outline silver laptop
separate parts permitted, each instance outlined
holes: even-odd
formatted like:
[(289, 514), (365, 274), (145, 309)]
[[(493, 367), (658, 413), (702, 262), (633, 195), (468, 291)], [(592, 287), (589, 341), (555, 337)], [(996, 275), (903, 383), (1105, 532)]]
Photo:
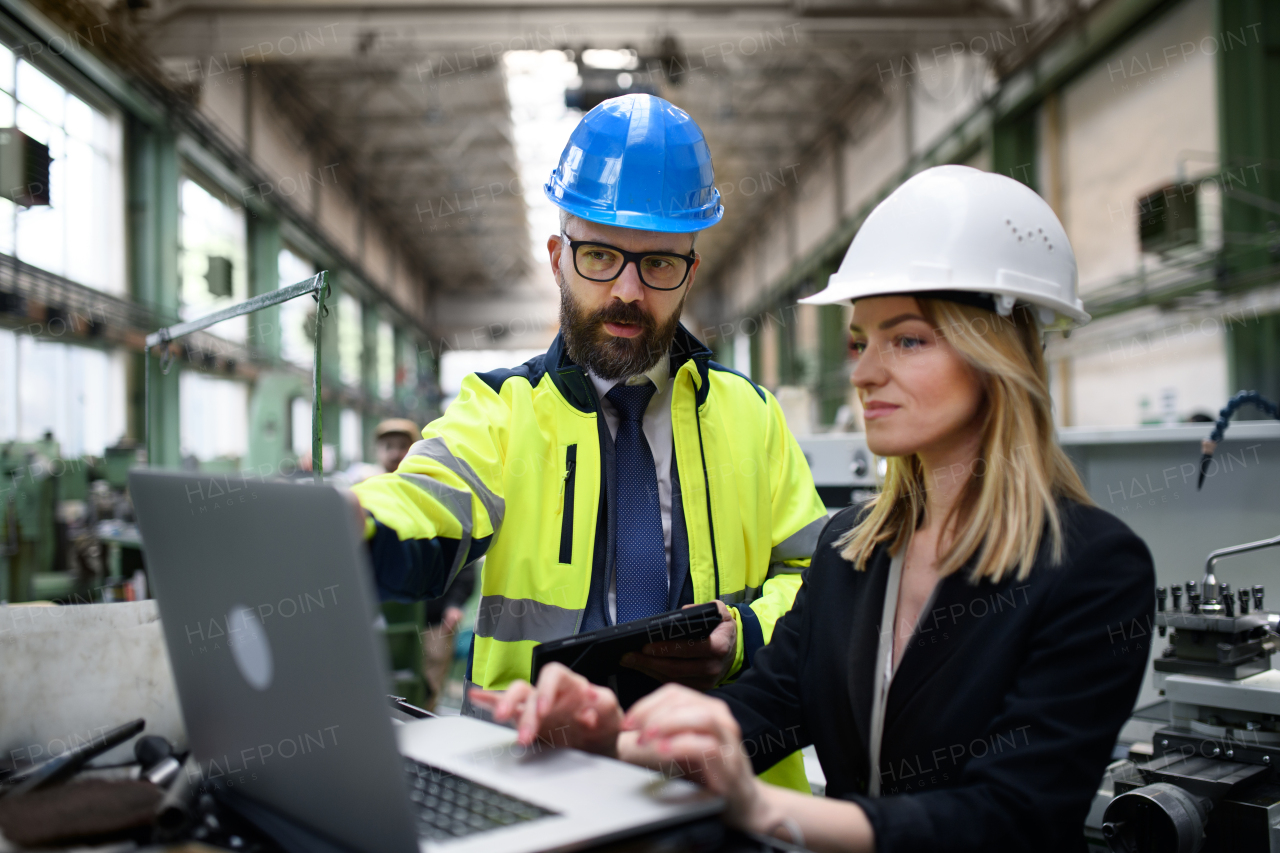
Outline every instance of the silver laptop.
[(351, 508), (334, 488), (217, 476), (133, 471), (130, 485), (190, 744), (205, 783), (259, 802), (350, 848), (359, 850), (509, 853), (573, 849), (718, 813), (723, 803), (698, 785), (546, 742), (522, 749), (512, 729), (465, 717), (440, 717), (394, 726), (387, 701), (388, 668), (384, 646), (374, 628), (378, 615), (369, 562)]

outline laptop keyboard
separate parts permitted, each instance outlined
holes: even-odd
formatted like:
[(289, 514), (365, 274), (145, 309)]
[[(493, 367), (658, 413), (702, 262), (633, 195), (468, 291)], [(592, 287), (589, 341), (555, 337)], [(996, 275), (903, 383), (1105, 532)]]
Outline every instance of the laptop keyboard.
[(416, 813), (420, 837), (435, 840), (453, 839), (556, 814), (430, 765), (406, 758), (406, 771), (410, 788), (410, 798)]

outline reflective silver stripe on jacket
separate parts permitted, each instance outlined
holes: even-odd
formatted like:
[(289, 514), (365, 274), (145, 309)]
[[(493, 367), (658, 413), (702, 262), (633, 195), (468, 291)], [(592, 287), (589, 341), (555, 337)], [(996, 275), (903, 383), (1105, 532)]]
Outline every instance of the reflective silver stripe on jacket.
[(454, 488), (426, 475), (402, 472), (399, 476), (426, 492), (442, 504), (452, 513), (459, 522), (462, 531), (453, 564), (450, 569), (446, 587), (451, 584), (465, 563), (472, 539), (471, 496), (466, 490)]
[(784, 561), (810, 558), (816, 548), (820, 534), (829, 519), (825, 516), (814, 520), (798, 531), (785, 539), (772, 549), (770, 559), (771, 564), (780, 563)]
[(744, 604), (750, 603), (759, 597), (761, 592), (761, 587), (745, 587), (744, 589), (718, 596), (720, 600), (729, 605)]
[[(486, 486), (480, 477), (467, 461), (454, 455), (449, 449), (444, 439), (440, 437), (435, 437), (417, 441), (410, 447), (407, 456), (421, 456), (439, 462), (462, 479), (481, 502), (488, 514), (491, 526), (495, 535), (500, 527), (505, 511), (505, 501)], [(466, 513), (470, 516), (470, 505), (468, 501)]]
[(531, 599), (514, 599), (499, 595), (487, 595), (480, 599), (476, 620), (475, 635), (505, 642), (531, 641), (546, 642), (574, 634), (579, 617), (584, 611), (565, 608)]

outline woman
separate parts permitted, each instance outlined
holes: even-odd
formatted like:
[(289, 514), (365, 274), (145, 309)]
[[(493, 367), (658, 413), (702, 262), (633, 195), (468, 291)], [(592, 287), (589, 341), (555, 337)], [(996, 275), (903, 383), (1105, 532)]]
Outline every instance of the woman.
[[(517, 717), (523, 742), (554, 730), (576, 745), (640, 763), (689, 772), (726, 798), (728, 821), (825, 851), (1080, 851), (1090, 800), (1141, 685), (1147, 655), (1112, 643), (1132, 623), (1150, 624), (1155, 576), (1147, 547), (1122, 523), (1095, 506), (1054, 437), (1041, 331), (1088, 321), (1075, 296), (1076, 268), (1063, 230), (1046, 204), (1021, 183), (963, 167), (938, 167), (911, 178), (871, 214), (818, 303), (853, 300), (853, 381), (864, 408), (868, 447), (888, 460), (884, 486), (878, 498), (836, 514), (825, 528), (796, 601), (750, 669), (733, 684), (705, 694), (668, 684), (621, 714), (613, 695), (562, 668), (544, 671), (536, 690), (525, 683), (484, 699), (500, 721)], [(827, 798), (809, 798), (760, 783), (752, 775), (798, 747), (814, 744), (827, 779)]]

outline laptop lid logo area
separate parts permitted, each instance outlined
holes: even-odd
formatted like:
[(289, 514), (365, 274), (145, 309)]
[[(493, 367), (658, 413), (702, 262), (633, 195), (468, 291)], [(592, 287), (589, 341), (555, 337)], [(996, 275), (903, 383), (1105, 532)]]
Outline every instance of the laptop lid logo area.
[(229, 637), (228, 642), (232, 656), (241, 675), (250, 686), (259, 691), (265, 691), (271, 684), (274, 670), (271, 648), (262, 624), (257, 621), (255, 611), (243, 605), (235, 605), (228, 611), (227, 620)]

